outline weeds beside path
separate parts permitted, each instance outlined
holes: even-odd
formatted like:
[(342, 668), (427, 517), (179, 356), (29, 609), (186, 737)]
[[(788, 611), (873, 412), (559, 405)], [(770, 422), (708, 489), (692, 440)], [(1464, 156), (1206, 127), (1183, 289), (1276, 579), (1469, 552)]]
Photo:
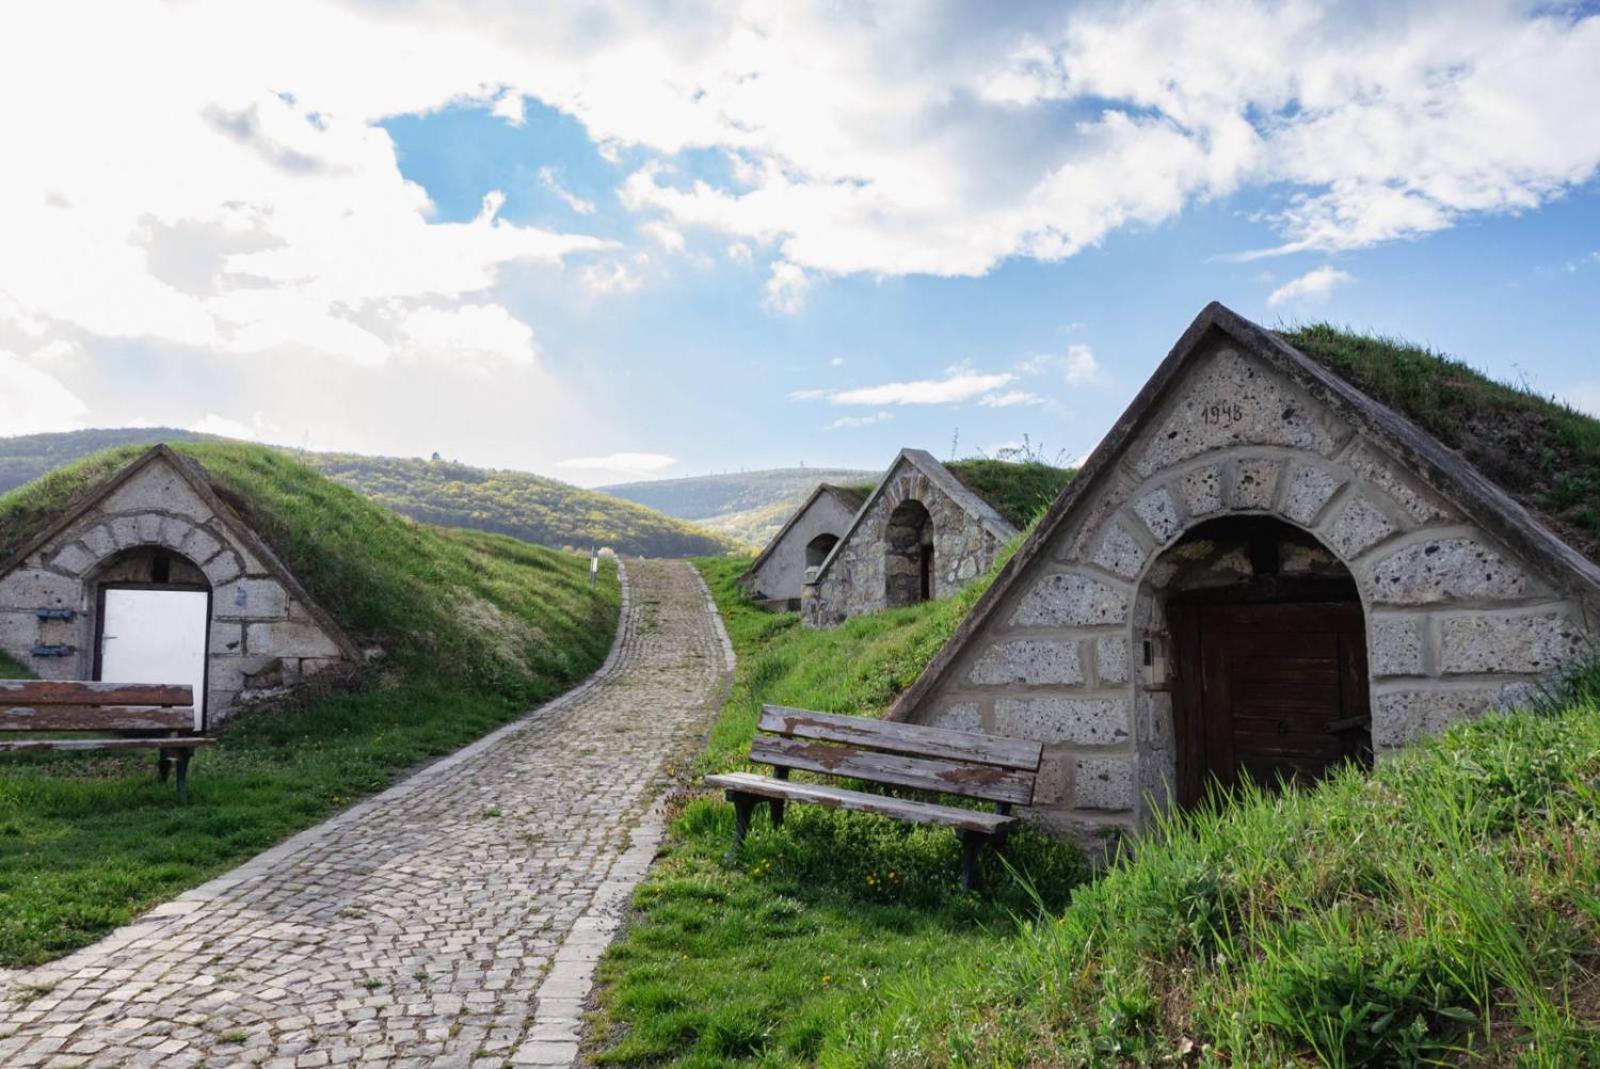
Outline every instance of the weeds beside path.
[[(955, 879), (959, 849), (948, 829), (913, 826), (863, 814), (794, 806), (780, 831), (758, 817), (743, 851), (731, 865), (724, 862), (732, 832), (731, 808), (717, 795), (696, 791), (673, 810), (671, 845), (636, 896), (636, 921), (601, 965), (602, 996), (593, 1057), (599, 1063), (691, 1066), (808, 1064), (843, 1022), (875, 1010), (890, 981), (934, 971), (1000, 943), (1035, 906), (1027, 892), (991, 859), (987, 895), (963, 893)], [(775, 702), (846, 713), (875, 714), (913, 679), (959, 619), (972, 595), (854, 620), (834, 632), (803, 630), (794, 614), (770, 614), (751, 605), (732, 583), (746, 563), (735, 560), (699, 561), (740, 659), (734, 687), (697, 769), (700, 773), (743, 766), (760, 704)], [(1050, 905), (1058, 908), (1085, 873), (1078, 853), (1026, 830), (1013, 839), (1006, 856), (1033, 879)]]

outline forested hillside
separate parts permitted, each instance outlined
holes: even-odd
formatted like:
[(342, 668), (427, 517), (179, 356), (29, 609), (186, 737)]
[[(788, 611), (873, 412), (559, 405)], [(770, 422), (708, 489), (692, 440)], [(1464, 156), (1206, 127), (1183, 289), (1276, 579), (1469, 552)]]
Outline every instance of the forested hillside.
[[(633, 503), (524, 472), (486, 469), (443, 461), (293, 451), (298, 460), (404, 515), (431, 524), (507, 534), (539, 545), (582, 550), (609, 546), (620, 554), (669, 557), (723, 554), (733, 543), (708, 530)], [(172, 428), (122, 428), (0, 438), (0, 494), (59, 467), (108, 448), (165, 442), (223, 439)]]
[(600, 491), (724, 533), (751, 546), (764, 545), (820, 482), (844, 485), (874, 484), (882, 472), (865, 470), (803, 467), (765, 470), (601, 486)]

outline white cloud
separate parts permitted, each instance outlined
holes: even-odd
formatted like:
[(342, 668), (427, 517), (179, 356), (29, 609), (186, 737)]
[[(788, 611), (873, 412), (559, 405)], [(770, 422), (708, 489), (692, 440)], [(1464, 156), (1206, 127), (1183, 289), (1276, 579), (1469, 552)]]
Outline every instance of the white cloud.
[(685, 239), (682, 231), (666, 223), (657, 220), (643, 224), (640, 228), (640, 232), (654, 241), (668, 251), (682, 254), (685, 250)]
[(893, 419), (893, 413), (886, 411), (880, 411), (873, 414), (861, 416), (849, 416), (837, 418), (824, 426), (822, 430), (829, 431), (843, 429), (861, 428), (887, 422)]
[(656, 474), (676, 464), (678, 459), (666, 454), (638, 452), (617, 452), (602, 456), (574, 458), (560, 461), (557, 466), (561, 468), (621, 476), (643, 476)]
[(525, 103), (521, 94), (511, 90), (507, 90), (495, 99), (491, 108), (492, 113), (514, 127), (521, 127), (525, 121)]
[(1355, 276), (1325, 264), (1293, 279), (1274, 290), (1267, 299), (1268, 306), (1274, 307), (1287, 302), (1312, 302), (1325, 299), (1335, 287), (1353, 281)]
[(836, 356), (829, 360), (829, 366), (836, 368), (845, 366), (846, 362), (845, 358)]
[(71, 430), (81, 428), (88, 409), (81, 399), (53, 376), (27, 363), (12, 353), (0, 351), (0, 436), (8, 436)]
[(752, 248), (745, 242), (731, 242), (726, 249), (726, 253), (729, 260), (738, 263), (746, 264), (750, 263), (753, 257)]
[(1008, 372), (988, 373), (958, 370), (943, 378), (889, 383), (827, 393), (828, 400), (837, 405), (929, 405), (961, 403), (995, 391), (1014, 381), (1016, 376)]
[(1107, 383), (1109, 378), (1095, 357), (1090, 347), (1083, 344), (1073, 344), (1068, 347), (1064, 362), (1064, 373), (1066, 381), (1073, 385), (1094, 385)]
[(779, 261), (772, 264), (770, 276), (765, 287), (764, 306), (769, 310), (780, 314), (791, 315), (798, 313), (803, 306), (810, 284), (810, 280), (804, 270), (792, 263)]
[(538, 174), (541, 184), (565, 204), (571, 210), (580, 215), (592, 215), (597, 210), (595, 203), (591, 200), (580, 197), (566, 189), (559, 180), (553, 167), (547, 165), (539, 167)]
[(644, 281), (641, 275), (626, 263), (619, 261), (609, 261), (586, 265), (578, 275), (584, 287), (593, 293), (601, 295), (635, 292), (642, 288)]
[(197, 432), (242, 440), (253, 441), (258, 440), (259, 435), (255, 428), (248, 424), (209, 411), (204, 417), (190, 424), (187, 429)]
[(1041, 405), (1047, 403), (1047, 398), (1028, 391), (1018, 390), (1012, 390), (1004, 392), (986, 395), (980, 398), (978, 402), (980, 406), (997, 408), (1008, 407)]
[(513, 365), (532, 366), (537, 360), (538, 354), (532, 329), (496, 303), (453, 307), (423, 307), (407, 312), (397, 326), (402, 341), (401, 358), (410, 362), (436, 363), (455, 368), (486, 372), (500, 366)]

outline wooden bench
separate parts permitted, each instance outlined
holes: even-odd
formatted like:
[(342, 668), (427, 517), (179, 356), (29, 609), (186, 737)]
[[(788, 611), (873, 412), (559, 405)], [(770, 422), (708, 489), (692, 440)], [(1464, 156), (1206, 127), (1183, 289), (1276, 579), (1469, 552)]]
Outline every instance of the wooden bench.
[[(1010, 813), (1012, 805), (1031, 805), (1043, 749), (1039, 742), (768, 705), (762, 708), (758, 734), (751, 745), (750, 760), (774, 767), (773, 777), (740, 772), (708, 776), (706, 783), (723, 788), (736, 813), (735, 851), (743, 841), (754, 805), (767, 801), (774, 826), (781, 826), (785, 802), (792, 801), (874, 813), (910, 822), (953, 827), (962, 841), (961, 880), (967, 889), (976, 886), (978, 854), (985, 844), (1000, 846), (1019, 819)], [(911, 789), (994, 802), (995, 813), (829, 785), (792, 782), (787, 777), (794, 770), (837, 776), (886, 787)]]
[(111, 734), (111, 738), (31, 738), (0, 741), (0, 752), (43, 750), (107, 750), (158, 749), (158, 776), (163, 783), (176, 763), (178, 801), (187, 802), (187, 771), (192, 752), (215, 741), (193, 732), (193, 687), (186, 685), (142, 684), (79, 681), (65, 682), (0, 680), (0, 732), (46, 732), (56, 734)]

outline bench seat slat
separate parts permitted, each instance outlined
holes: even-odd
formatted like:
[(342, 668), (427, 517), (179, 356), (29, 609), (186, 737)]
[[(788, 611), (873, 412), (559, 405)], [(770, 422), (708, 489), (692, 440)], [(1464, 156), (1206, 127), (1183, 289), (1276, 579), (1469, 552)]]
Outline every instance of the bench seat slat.
[(760, 796), (873, 813), (910, 822), (948, 826), (956, 829), (993, 835), (1013, 827), (1020, 818), (932, 803), (895, 798), (837, 787), (780, 780), (748, 773), (728, 773), (705, 777), (708, 784)]
[(1031, 804), (1036, 774), (992, 766), (871, 751), (801, 739), (761, 736), (752, 741), (750, 761), (920, 790), (931, 791), (998, 802), (1026, 805)]
[(123, 683), (98, 681), (70, 681), (0, 680), (0, 707), (23, 705), (30, 706), (57, 705), (80, 706), (194, 706), (193, 687), (187, 685)]
[(90, 731), (193, 730), (193, 711), (189, 708), (107, 705), (48, 705), (38, 706), (16, 705), (0, 705), (0, 731)]
[(197, 749), (214, 744), (214, 739), (197, 737), (175, 738), (107, 739), (46, 739), (0, 740), (0, 752), (18, 752), (36, 750), (85, 750), (126, 749)]
[(781, 735), (844, 743), (876, 749), (990, 765), (1032, 772), (1037, 772), (1041, 762), (1042, 744), (1036, 741), (1003, 737), (852, 716), (824, 713), (767, 704), (761, 712), (759, 730)]

